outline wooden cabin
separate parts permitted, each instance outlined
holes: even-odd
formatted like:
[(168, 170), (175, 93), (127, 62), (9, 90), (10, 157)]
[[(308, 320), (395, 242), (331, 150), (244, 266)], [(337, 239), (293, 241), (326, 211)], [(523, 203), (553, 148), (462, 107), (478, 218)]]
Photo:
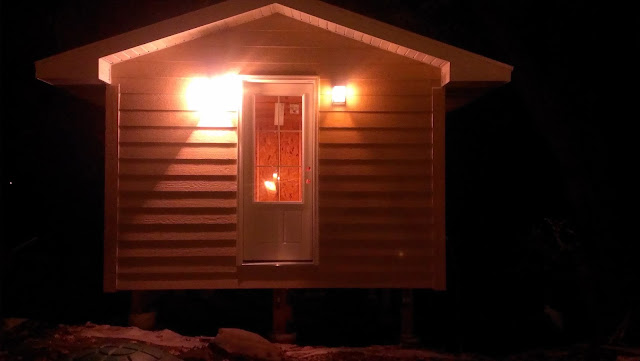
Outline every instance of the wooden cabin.
[(104, 266), (104, 291), (173, 289), (298, 288), (418, 288), (445, 289), (445, 113), (510, 80), (510, 66), (316, 0), (231, 0), (46, 58), (35, 63), (37, 79), (89, 95), (96, 90), (104, 93), (106, 118)]

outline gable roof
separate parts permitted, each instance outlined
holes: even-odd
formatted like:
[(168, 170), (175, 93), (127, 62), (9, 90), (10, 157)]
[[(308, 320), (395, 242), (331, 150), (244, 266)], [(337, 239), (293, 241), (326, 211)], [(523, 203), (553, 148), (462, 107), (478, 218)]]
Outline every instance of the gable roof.
[(230, 0), (192, 12), (42, 59), (36, 62), (36, 78), (54, 85), (102, 84), (111, 82), (111, 66), (115, 64), (201, 37), (273, 14), (281, 14), (297, 20), (405, 57), (440, 68), (442, 76), (442, 86), (449, 83), (466, 84), (502, 84), (510, 81), (512, 68), (508, 65), (355, 13), (317, 0)]

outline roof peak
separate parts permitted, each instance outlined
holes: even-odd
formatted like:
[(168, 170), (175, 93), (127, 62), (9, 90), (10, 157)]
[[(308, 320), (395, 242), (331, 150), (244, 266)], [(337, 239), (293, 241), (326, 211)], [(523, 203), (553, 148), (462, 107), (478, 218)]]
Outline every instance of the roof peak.
[(318, 0), (229, 0), (188, 13), (55, 55), (36, 62), (36, 77), (53, 85), (110, 83), (110, 68), (114, 64), (141, 56), (258, 19), (276, 14), (282, 15), (405, 57), (441, 68), (443, 85), (451, 81), (486, 81), (509, 82), (512, 67), (508, 65), (347, 10)]

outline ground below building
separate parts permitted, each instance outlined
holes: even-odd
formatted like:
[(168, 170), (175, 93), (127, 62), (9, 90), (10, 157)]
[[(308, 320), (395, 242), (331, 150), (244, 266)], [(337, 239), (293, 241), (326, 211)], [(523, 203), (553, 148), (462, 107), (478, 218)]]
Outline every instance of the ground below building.
[[(366, 347), (338, 347), (304, 346), (285, 344), (255, 345), (256, 350), (248, 350), (248, 353), (228, 352), (216, 344), (216, 336), (204, 336), (196, 337), (184, 336), (170, 330), (147, 331), (134, 327), (123, 327), (88, 323), (83, 325), (52, 325), (31, 320), (19, 319), (6, 319), (0, 337), (0, 361), (46, 361), (69, 360), (86, 350), (95, 349), (109, 345), (129, 345), (152, 346), (180, 360), (189, 361), (227, 361), (274, 360), (279, 359), (283, 361), (359, 361), (363, 360), (384, 361), (529, 361), (538, 360), (561, 361), (585, 360), (612, 361), (640, 361), (640, 350), (602, 346), (598, 347), (582, 345), (576, 345), (553, 349), (539, 349), (498, 358), (468, 353), (444, 353), (426, 349), (405, 347), (393, 345), (374, 345)], [(279, 355), (259, 356), (266, 347), (280, 350)], [(250, 343), (241, 347), (252, 348)]]

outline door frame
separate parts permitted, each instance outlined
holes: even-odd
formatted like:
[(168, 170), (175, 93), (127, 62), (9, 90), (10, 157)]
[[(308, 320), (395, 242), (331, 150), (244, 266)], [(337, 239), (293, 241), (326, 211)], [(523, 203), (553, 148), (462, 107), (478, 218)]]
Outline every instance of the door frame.
[[(319, 77), (315, 76), (273, 76), (245, 75), (241, 77), (243, 93), (240, 108), (238, 111), (237, 134), (238, 162), (237, 181), (237, 219), (236, 232), (237, 236), (236, 243), (236, 266), (267, 265), (275, 265), (273, 266), (308, 264), (318, 265), (319, 260), (318, 223), (318, 128), (319, 106)], [(312, 233), (311, 237), (312, 245), (312, 262), (244, 262), (244, 237), (243, 233), (244, 221), (243, 202), (244, 198), (244, 174), (245, 170), (243, 153), (244, 149), (243, 143), (244, 139), (243, 131), (244, 89), (244, 83), (270, 83), (311, 84), (314, 92), (311, 101), (313, 105), (311, 134), (309, 134), (310, 148), (313, 153), (312, 156), (313, 161), (311, 178), (312, 180)]]

